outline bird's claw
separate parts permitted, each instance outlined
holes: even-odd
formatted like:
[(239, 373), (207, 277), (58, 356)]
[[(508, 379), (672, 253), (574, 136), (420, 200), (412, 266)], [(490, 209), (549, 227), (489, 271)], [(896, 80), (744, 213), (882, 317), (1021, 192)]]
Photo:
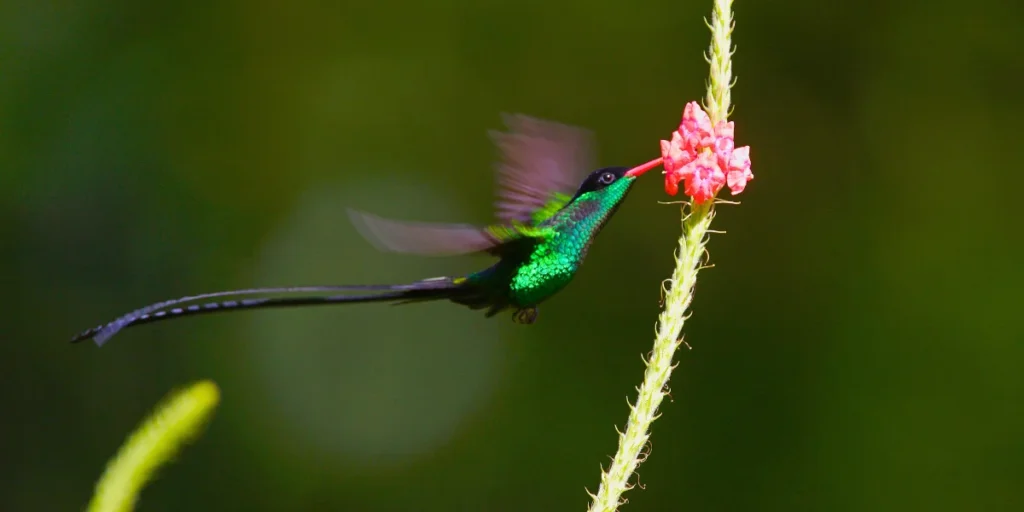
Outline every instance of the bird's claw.
[(538, 319), (538, 308), (534, 307), (518, 309), (513, 315), (513, 322), (520, 324), (533, 324)]

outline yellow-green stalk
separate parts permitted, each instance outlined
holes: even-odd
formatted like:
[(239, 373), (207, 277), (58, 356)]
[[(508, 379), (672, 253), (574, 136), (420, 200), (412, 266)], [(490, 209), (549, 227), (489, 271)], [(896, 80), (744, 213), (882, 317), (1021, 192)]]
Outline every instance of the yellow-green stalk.
[[(631, 406), (625, 431), (619, 434), (618, 449), (608, 470), (602, 472), (600, 486), (596, 494), (591, 494), (590, 512), (614, 512), (622, 502), (622, 495), (633, 486), (628, 482), (638, 466), (648, 454), (643, 448), (648, 442), (651, 423), (658, 417), (658, 408), (665, 396), (670, 375), (674, 367), (672, 360), (677, 349), (682, 343), (681, 335), (693, 294), (693, 289), (701, 266), (711, 222), (714, 217), (714, 201), (706, 201), (691, 207), (689, 212), (683, 209), (682, 229), (675, 268), (668, 284), (663, 310), (659, 317), (654, 344), (636, 400)], [(727, 119), (730, 108), (730, 88), (732, 84), (731, 54), (731, 34), (733, 27), (731, 0), (715, 0), (711, 20), (708, 24), (712, 34), (709, 51), (706, 56), (710, 69), (705, 106), (714, 124)]]
[(152, 477), (158, 468), (174, 456), (184, 443), (197, 437), (201, 428), (210, 417), (220, 398), (220, 391), (212, 381), (201, 381), (179, 392), (172, 393), (128, 439), (117, 454), (108, 464), (106, 471), (97, 485), (87, 512), (127, 512), (133, 510), (140, 490)]

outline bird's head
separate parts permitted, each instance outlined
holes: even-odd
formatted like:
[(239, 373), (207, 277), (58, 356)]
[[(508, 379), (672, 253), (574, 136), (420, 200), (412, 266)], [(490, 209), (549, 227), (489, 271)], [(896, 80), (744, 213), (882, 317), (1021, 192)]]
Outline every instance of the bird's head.
[(581, 184), (572, 200), (584, 197), (606, 197), (616, 201), (621, 200), (633, 185), (637, 177), (660, 164), (660, 159), (656, 165), (651, 162), (635, 167), (612, 166), (598, 169), (590, 173)]

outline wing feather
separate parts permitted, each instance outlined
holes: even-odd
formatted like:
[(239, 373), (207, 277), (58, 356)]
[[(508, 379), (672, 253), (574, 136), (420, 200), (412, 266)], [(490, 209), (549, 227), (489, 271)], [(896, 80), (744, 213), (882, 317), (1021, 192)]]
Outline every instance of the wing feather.
[(349, 210), (350, 219), (362, 235), (380, 250), (427, 255), (454, 255), (481, 252), (497, 253), (502, 246), (517, 239), (539, 236), (522, 230), (521, 226), (534, 226), (542, 217), (561, 208), (572, 195), (594, 164), (592, 133), (587, 130), (517, 114), (502, 116), (509, 131), (489, 133), (502, 156), (496, 167), (497, 194), (495, 215), (498, 222), (497, 226), (485, 227), (462, 224), (429, 223), (391, 220), (356, 210)]
[(572, 197), (576, 189), (595, 163), (593, 133), (583, 128), (566, 125), (518, 114), (507, 114), (502, 116), (509, 132), (492, 131), (490, 135), (501, 153), (501, 160), (496, 167), (497, 188), (496, 215), (499, 221), (531, 223), (534, 212), (551, 206), (551, 201), (560, 197)]
[(430, 223), (392, 220), (356, 210), (349, 209), (348, 213), (353, 223), (362, 235), (379, 249), (385, 251), (431, 255), (454, 255), (488, 251), (503, 243), (485, 228), (463, 224)]

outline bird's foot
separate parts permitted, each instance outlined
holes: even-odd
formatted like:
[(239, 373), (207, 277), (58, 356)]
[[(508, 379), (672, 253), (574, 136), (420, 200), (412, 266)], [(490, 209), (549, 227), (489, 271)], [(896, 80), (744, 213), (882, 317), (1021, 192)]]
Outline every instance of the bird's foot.
[(538, 318), (538, 307), (530, 307), (519, 309), (513, 314), (513, 322), (520, 324), (533, 324)]

